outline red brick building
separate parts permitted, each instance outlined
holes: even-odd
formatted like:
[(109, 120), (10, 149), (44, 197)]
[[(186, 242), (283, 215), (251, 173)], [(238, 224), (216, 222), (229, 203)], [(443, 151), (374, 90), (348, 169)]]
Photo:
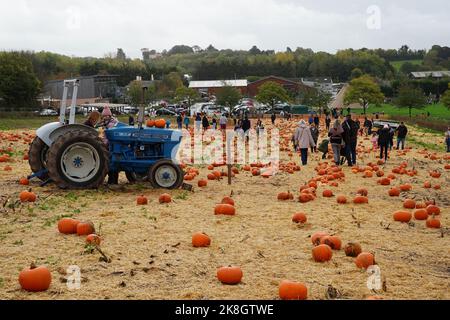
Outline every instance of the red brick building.
[(285, 88), (289, 92), (296, 93), (300, 92), (304, 92), (314, 90), (313, 88), (309, 87), (298, 81), (291, 80), (279, 77), (273, 76), (269, 76), (248, 84), (248, 88), (247, 92), (249, 97), (255, 97), (258, 93), (260, 87), (264, 84), (268, 82), (274, 82), (279, 84)]

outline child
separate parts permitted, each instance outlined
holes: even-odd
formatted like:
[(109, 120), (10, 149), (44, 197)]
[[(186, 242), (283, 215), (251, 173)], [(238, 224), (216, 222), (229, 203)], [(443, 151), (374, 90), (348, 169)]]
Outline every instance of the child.
[(326, 159), (326, 155), (327, 156), (329, 149), (328, 151), (329, 143), (329, 139), (324, 139), (320, 144), (318, 148), (316, 149), (323, 153), (322, 158), (322, 160)]
[(373, 132), (372, 136), (371, 141), (373, 145), (373, 150), (377, 150), (378, 146), (378, 134), (375, 132)]

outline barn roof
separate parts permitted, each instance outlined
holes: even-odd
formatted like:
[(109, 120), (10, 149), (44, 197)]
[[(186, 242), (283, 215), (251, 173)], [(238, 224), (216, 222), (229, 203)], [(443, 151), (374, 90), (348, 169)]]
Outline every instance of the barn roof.
[(241, 80), (224, 80), (202, 81), (191, 81), (189, 85), (189, 88), (218, 88), (227, 86), (236, 87), (247, 87), (249, 81), (240, 79)]

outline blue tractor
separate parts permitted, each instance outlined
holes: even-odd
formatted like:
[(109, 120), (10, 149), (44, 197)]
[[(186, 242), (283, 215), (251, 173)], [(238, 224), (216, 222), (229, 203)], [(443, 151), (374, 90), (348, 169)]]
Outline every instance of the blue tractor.
[[(103, 184), (107, 174), (117, 174), (124, 171), (130, 183), (149, 181), (155, 188), (175, 189), (181, 187), (183, 183), (184, 173), (176, 163), (175, 158), (179, 148), (182, 137), (181, 132), (167, 129), (143, 128), (143, 107), (140, 112), (139, 127), (132, 127), (120, 123), (115, 127), (104, 132), (109, 143), (107, 147), (100, 138), (97, 131), (93, 128), (75, 123), (76, 96), (79, 84), (79, 80), (65, 80), (59, 122), (49, 123), (38, 129), (35, 138), (30, 147), (29, 156), (29, 163), (33, 173), (30, 178), (35, 176), (46, 182), (52, 181), (62, 189), (81, 189), (96, 188)], [(65, 121), (67, 95), (70, 87), (73, 87), (73, 95), (69, 121)]]

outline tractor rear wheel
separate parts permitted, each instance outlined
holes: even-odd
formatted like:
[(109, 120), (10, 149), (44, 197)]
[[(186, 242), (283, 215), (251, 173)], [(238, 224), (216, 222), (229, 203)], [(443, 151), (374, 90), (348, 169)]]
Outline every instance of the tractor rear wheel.
[(49, 175), (58, 187), (65, 189), (86, 189), (97, 188), (104, 183), (104, 179), (108, 172), (109, 160), (109, 154), (105, 145), (99, 137), (83, 130), (73, 130), (61, 136), (53, 143), (48, 152), (48, 156), (47, 167), (49, 171)]
[(180, 167), (169, 160), (160, 160), (153, 165), (150, 169), (149, 173), (150, 181), (153, 187), (157, 188), (168, 189), (176, 189), (180, 188), (184, 180), (184, 176), (183, 172)]
[[(33, 141), (30, 146), (28, 155), (29, 157), (29, 164), (31, 169), (33, 173), (37, 173), (41, 171), (46, 169), (47, 153), (49, 148), (45, 142), (38, 137), (36, 137)], [(44, 181), (48, 180), (48, 174), (46, 173), (38, 176), (38, 178)]]

